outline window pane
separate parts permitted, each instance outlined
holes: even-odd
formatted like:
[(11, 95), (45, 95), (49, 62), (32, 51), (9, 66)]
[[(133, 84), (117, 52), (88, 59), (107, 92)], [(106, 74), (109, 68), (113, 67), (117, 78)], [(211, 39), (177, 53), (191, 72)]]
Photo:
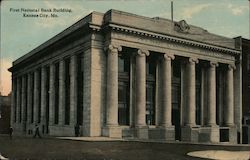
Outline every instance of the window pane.
[(123, 60), (121, 56), (119, 56), (118, 61), (118, 71), (120, 72), (124, 72), (124, 58)]
[(119, 82), (118, 97), (118, 121), (119, 125), (129, 125), (129, 86), (128, 82)]

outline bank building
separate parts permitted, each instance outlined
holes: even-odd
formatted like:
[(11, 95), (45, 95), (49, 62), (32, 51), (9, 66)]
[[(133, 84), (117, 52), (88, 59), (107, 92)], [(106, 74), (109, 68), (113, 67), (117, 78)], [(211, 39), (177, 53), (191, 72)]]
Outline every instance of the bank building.
[(12, 103), (11, 122), (15, 134), (31, 134), (35, 124), (39, 124), (42, 134), (56, 136), (74, 136), (76, 124), (80, 126), (80, 135), (86, 137), (106, 137), (128, 139), (143, 139), (169, 141), (200, 142), (206, 142), (217, 143), (221, 142), (236, 143), (241, 139), (242, 100), (241, 49), (239, 38), (232, 39), (213, 34), (204, 29), (188, 24), (184, 19), (178, 22), (158, 17), (150, 18), (115, 10), (110, 10), (105, 13), (93, 12), (28, 53), (14, 61), (12, 66), (9, 70), (12, 74)]

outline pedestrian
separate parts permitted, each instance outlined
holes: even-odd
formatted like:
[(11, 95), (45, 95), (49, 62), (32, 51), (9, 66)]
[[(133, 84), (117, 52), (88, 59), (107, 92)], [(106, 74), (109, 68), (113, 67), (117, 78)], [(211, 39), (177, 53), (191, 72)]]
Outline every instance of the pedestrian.
[(35, 128), (35, 133), (33, 137), (34, 138), (36, 138), (37, 135), (40, 139), (41, 137), (39, 130), (39, 127), (36, 123)]
[(75, 136), (78, 137), (79, 135), (79, 125), (77, 123), (75, 126)]
[(9, 135), (10, 139), (12, 139), (13, 129), (10, 125), (9, 131)]

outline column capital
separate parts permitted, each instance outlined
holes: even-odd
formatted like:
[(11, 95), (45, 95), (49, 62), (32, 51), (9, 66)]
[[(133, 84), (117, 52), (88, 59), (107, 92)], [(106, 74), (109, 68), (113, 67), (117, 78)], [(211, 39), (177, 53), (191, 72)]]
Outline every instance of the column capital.
[(141, 56), (149, 56), (149, 54), (150, 54), (148, 50), (140, 49), (139, 48), (137, 53), (139, 53), (136, 55)]
[(73, 54), (69, 57), (72, 58), (77, 58), (77, 54)]
[(198, 61), (199, 63), (198, 58), (196, 58), (190, 57), (188, 61), (192, 64), (198, 63)]
[(164, 57), (163, 55), (164, 60), (174, 60), (175, 58), (176, 57), (172, 54), (168, 53), (164, 53)]
[(45, 71), (46, 70), (46, 66), (45, 65), (41, 67), (41, 71)]
[(228, 64), (228, 70), (235, 70), (236, 68), (235, 64)]
[(210, 61), (209, 64), (210, 67), (214, 68), (219, 66), (218, 62)]
[(118, 51), (122, 51), (122, 47), (119, 45), (113, 44), (109, 44), (109, 46), (104, 48), (104, 50), (105, 50), (109, 51), (107, 52), (113, 54), (115, 53), (118, 53)]

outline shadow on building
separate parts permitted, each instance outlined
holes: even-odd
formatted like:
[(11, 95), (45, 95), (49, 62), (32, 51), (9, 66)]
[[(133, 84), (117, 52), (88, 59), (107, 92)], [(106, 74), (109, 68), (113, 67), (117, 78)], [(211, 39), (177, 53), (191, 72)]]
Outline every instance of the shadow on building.
[(10, 121), (11, 105), (11, 94), (10, 94), (7, 96), (2, 96), (0, 92), (0, 134), (7, 134), (9, 130), (10, 126)]
[(242, 100), (242, 106), (243, 124), (243, 128), (242, 142), (245, 144), (250, 143), (250, 98), (249, 100), (250, 92), (250, 40), (246, 39), (243, 38), (242, 41), (242, 91), (243, 95)]

